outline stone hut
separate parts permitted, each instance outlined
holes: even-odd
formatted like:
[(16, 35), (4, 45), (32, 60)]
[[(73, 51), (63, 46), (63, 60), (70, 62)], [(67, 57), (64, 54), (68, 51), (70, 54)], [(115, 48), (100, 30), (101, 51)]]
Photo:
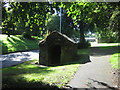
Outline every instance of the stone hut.
[(57, 65), (64, 64), (64, 63), (72, 61), (76, 54), (77, 50), (77, 43), (75, 42), (65, 35), (55, 31), (53, 32), (49, 35), (48, 35), (46, 39), (40, 41), (39, 44), (39, 52), (40, 50), (39, 57), (39, 64), (48, 65)]

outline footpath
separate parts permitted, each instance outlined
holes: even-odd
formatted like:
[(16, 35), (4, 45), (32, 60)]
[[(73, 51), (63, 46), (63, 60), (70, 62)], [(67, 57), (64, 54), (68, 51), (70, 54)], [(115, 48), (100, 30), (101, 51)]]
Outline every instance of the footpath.
[(113, 75), (112, 70), (113, 70), (109, 61), (110, 57), (111, 59), (112, 54), (113, 54), (118, 51), (118, 48), (116, 47), (109, 49), (110, 50), (103, 49), (99, 47), (92, 47), (91, 50), (91, 52), (89, 56), (89, 60), (87, 61), (91, 61), (84, 64), (82, 64), (79, 68), (79, 69), (76, 73), (74, 77), (68, 84), (68, 86), (72, 87), (73, 88), (93, 88), (91, 89), (106, 88), (108, 90), (116, 90), (117, 85), (118, 84), (114, 82), (113, 79)]

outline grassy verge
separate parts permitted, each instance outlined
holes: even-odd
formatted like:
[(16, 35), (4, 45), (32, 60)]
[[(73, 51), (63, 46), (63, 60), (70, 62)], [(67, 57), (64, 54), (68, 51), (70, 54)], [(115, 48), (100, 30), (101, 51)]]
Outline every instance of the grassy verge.
[(38, 49), (38, 41), (42, 38), (38, 38), (34, 36), (33, 37), (34, 39), (33, 40), (29, 40), (24, 38), (20, 35), (11, 35), (11, 37), (9, 37), (6, 35), (0, 35), (0, 37), (1, 41), (0, 41), (2, 44), (2, 53), (4, 54), (12, 52), (20, 51), (31, 50)]
[(99, 44), (103, 44), (104, 45), (108, 44), (109, 45), (113, 45), (113, 46), (117, 44), (120, 44), (120, 43), (97, 43)]
[(58, 87), (62, 87), (69, 81), (71, 77), (76, 71), (79, 66), (79, 64), (74, 64), (66, 65), (51, 67), (46, 67), (39, 65), (32, 64), (32, 62), (34, 62), (37, 60), (32, 60), (34, 61), (29, 61), (19, 65), (11, 67), (4, 68), (2, 71), (3, 75), (3, 84), (2, 82), (3, 88), (8, 88), (6, 87), (11, 88), (17, 87), (28, 88), (32, 88), (36, 87), (37, 88), (45, 86), (45, 88), (48, 83), (50, 87), (51, 86), (54, 85)]
[(107, 50), (107, 49), (111, 49), (119, 46), (99, 46), (101, 50), (102, 49)]
[(113, 68), (115, 69), (119, 69), (120, 67), (120, 65), (118, 64), (120, 61), (120, 53), (116, 53), (112, 55), (112, 58), (110, 58), (110, 62), (111, 62)]
[(118, 47), (116, 46), (120, 45), (120, 43), (103, 43), (91, 42), (91, 47), (99, 47), (103, 49), (105, 49), (113, 47)]
[[(66, 84), (67, 83), (72, 79), (74, 74), (80, 65), (81, 62), (83, 58), (79, 58), (79, 61), (73, 62), (63, 65), (57, 66), (44, 66), (36, 64), (34, 64), (34, 63), (39, 60), (36, 60), (28, 61), (22, 64), (18, 64), (20, 65), (4, 68), (3, 67), (2, 71), (3, 76), (2, 74), (3, 83), (2, 81), (3, 88), (20, 88), (18, 87), (23, 88), (43, 88), (41, 89), (47, 88), (49, 90), (55, 88), (53, 89), (63, 88)], [(80, 49), (82, 50), (78, 50), (78, 55), (88, 55), (89, 51), (89, 49)]]

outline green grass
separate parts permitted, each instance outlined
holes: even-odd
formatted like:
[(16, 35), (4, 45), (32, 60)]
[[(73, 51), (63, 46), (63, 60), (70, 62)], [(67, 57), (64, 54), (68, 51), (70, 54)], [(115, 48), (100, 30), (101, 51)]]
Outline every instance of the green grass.
[(90, 49), (79, 49), (78, 51), (78, 55), (82, 55), (84, 56), (81, 58), (80, 56), (79, 60), (73, 62), (69, 62), (65, 64), (58, 66), (44, 66), (36, 64), (34, 64), (34, 63), (39, 60), (34, 60), (25, 62), (22, 64), (20, 64), (16, 66), (7, 67), (2, 69), (2, 77), (3, 83), (2, 81), (3, 88), (12, 88), (14, 87), (19, 88), (17, 87), (24, 88), (47, 88), (48, 90), (54, 86), (58, 88), (64, 88), (64, 87), (66, 84), (67, 83), (72, 79), (75, 73), (78, 68), (79, 66), (80, 68), (81, 62), (83, 58), (84, 59), (88, 54)]
[(100, 49), (104, 49), (105, 50), (114, 48), (115, 47), (119, 47), (117, 46), (100, 46), (99, 45)]
[(15, 87), (30, 88), (30, 87), (32, 88), (36, 87), (36, 88), (40, 87), (44, 87), (42, 86), (45, 85), (49, 84), (49, 86), (54, 85), (60, 88), (64, 86), (72, 77), (74, 73), (75, 73), (78, 68), (80, 64), (79, 63), (77, 64), (73, 64), (57, 66), (51, 67), (53, 66), (49, 67), (43, 67), (39, 65), (32, 64), (32, 62), (34, 62), (37, 60), (31, 60), (33, 61), (29, 61), (19, 65), (5, 68), (2, 69), (3, 79), (3, 84), (2, 82), (3, 88), (7, 88), (8, 87), (10, 88)]
[(21, 51), (30, 50), (34, 50), (39, 48), (38, 45), (38, 41), (42, 38), (39, 38), (35, 36), (33, 36), (34, 40), (29, 40), (24, 38), (20, 35), (12, 35), (9, 37), (6, 35), (0, 35), (1, 40), (0, 41), (2, 44), (2, 53), (4, 54), (12, 52)]
[(100, 49), (106, 49), (104, 50), (115, 48), (113, 47), (118, 47), (119, 43), (97, 43), (102, 45), (98, 47), (100, 47)]
[(120, 44), (118, 43), (97, 43), (100, 44), (110, 44), (108, 45), (116, 44)]
[(116, 46), (120, 45), (120, 43), (103, 43), (91, 42), (91, 47), (95, 47), (93, 46), (98, 47), (102, 48), (100, 49), (105, 49), (113, 47), (118, 47)]
[(90, 48), (86, 48), (88, 49), (81, 49), (77, 51), (77, 54), (80, 55), (88, 55), (90, 51)]
[(110, 58), (110, 63), (111, 63), (113, 68), (115, 69), (119, 69), (120, 67), (118, 64), (120, 61), (120, 53), (116, 53), (112, 55), (112, 58)]
[(79, 63), (83, 63), (85, 61), (82, 61), (89, 58), (89, 54), (91, 49), (89, 48), (85, 48), (87, 49), (79, 49), (77, 52), (77, 56), (78, 54), (80, 59), (81, 57), (81, 62)]

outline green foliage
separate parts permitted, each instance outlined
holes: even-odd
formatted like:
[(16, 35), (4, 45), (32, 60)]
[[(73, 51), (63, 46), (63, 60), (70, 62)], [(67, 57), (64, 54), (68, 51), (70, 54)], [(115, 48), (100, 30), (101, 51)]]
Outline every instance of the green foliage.
[(64, 3), (64, 4), (66, 7), (65, 8), (68, 15), (68, 16), (72, 18), (74, 20), (72, 21), (74, 24), (76, 29), (80, 29), (78, 30), (80, 34), (80, 40), (81, 42), (85, 42), (85, 38), (84, 33), (88, 31), (89, 30), (93, 31), (94, 25), (93, 21), (93, 17), (95, 17), (92, 15), (96, 13), (93, 11), (97, 11), (98, 12), (97, 8), (96, 10), (97, 6), (97, 3), (85, 2), (86, 3), (80, 2), (72, 2), (70, 3)]
[[(63, 12), (62, 19), (62, 24), (61, 28), (62, 30), (61, 31), (62, 33), (68, 35), (66, 36), (72, 37), (73, 33), (72, 19), (70, 17), (66, 17), (68, 16), (64, 13)], [(57, 15), (53, 15), (51, 16), (53, 17), (49, 18), (46, 28), (49, 32), (51, 32), (55, 30), (56, 31), (60, 31), (60, 17)]]
[(95, 22), (98, 28), (96, 30), (100, 35), (100, 37), (98, 38), (103, 39), (107, 39), (104, 41), (111, 42), (117, 42), (119, 39), (120, 38), (119, 35), (120, 32), (118, 28), (119, 25), (118, 24), (119, 22), (118, 21), (120, 17), (119, 13), (120, 15), (120, 13), (118, 9), (118, 3), (113, 3), (107, 2), (109, 3), (98, 3), (98, 5), (102, 5), (103, 6), (99, 8), (100, 10), (100, 12), (96, 14), (94, 18), (94, 22)]
[(78, 43), (78, 48), (81, 49), (85, 48), (89, 48), (91, 45), (89, 41), (85, 41), (85, 42), (80, 43), (82, 42)]
[(31, 36), (31, 30), (30, 32), (29, 27), (26, 27), (25, 32), (23, 32), (22, 36), (27, 39), (33, 39), (31, 38), (32, 34)]
[[(120, 30), (118, 28), (118, 21), (120, 17), (120, 13), (118, 9), (118, 3), (109, 3), (111, 2), (106, 3), (88, 2), (84, 2), (86, 3), (80, 2), (72, 2), (70, 3), (64, 3), (65, 7), (69, 17), (71, 17), (73, 20), (74, 25), (79, 25), (80, 31), (79, 29), (80, 33), (81, 42), (84, 41), (85, 41), (84, 36), (85, 31), (88, 31), (89, 30), (93, 32), (94, 30), (94, 32), (98, 32), (100, 35), (102, 31), (103, 33), (107, 31), (108, 32), (110, 33), (107, 33), (107, 37), (104, 38), (108, 38), (109, 35), (109, 40), (106, 41), (112, 42), (116, 41), (118, 41), (114, 39), (117, 37), (119, 41), (120, 39)], [(112, 36), (115, 31), (117, 35), (116, 36), (113, 36)], [(95, 25), (99, 28), (101, 29), (95, 29)]]
[(98, 37), (98, 42), (101, 43), (114, 43), (118, 42), (118, 33), (116, 32), (111, 31), (113, 30), (106, 30), (102, 31), (102, 29), (99, 33), (98, 31), (97, 39)]
[(95, 8), (96, 3), (92, 3), (88, 2), (87, 3), (79, 2), (81, 3), (74, 2), (72, 3), (70, 3), (69, 6), (67, 4), (69, 3), (66, 4), (65, 2), (66, 6), (66, 9), (69, 17), (70, 15), (74, 21), (74, 24), (78, 25), (79, 24), (80, 26), (80, 23), (87, 23), (85, 24), (90, 23), (92, 22), (92, 17), (91, 16), (94, 12), (95, 9), (96, 11), (96, 6)]
[[(83, 2), (55, 2), (51, 4), (48, 3), (50, 2), (9, 2), (9, 8), (8, 8), (3, 5), (7, 4), (4, 2), (2, 2), (2, 23), (3, 29), (2, 27), (3, 33), (5, 33), (9, 36), (14, 33), (20, 34), (24, 33), (23, 36), (27, 37), (24, 32), (31, 32), (30, 36), (35, 35), (40, 36), (44, 36), (44, 34), (46, 34), (48, 27), (49, 29), (49, 31), (56, 30), (60, 31), (59, 30), (59, 16), (57, 17), (51, 18), (53, 19), (49, 22), (48, 23), (47, 22), (50, 17), (50, 15), (54, 13), (54, 9), (56, 9), (58, 15), (59, 13), (59, 7), (63, 7), (64, 8), (62, 12), (64, 14), (62, 18), (62, 32), (70, 37), (72, 37), (72, 36), (74, 32), (73, 30), (76, 30), (80, 35), (81, 41), (85, 41), (84, 35), (88, 30), (93, 32), (97, 32), (102, 35), (101, 31), (102, 33), (106, 32), (108, 33), (106, 39), (110, 34), (109, 40), (106, 41), (108, 41), (114, 38), (111, 42), (116, 41), (120, 40), (120, 31), (118, 25), (120, 17), (120, 12), (118, 8), (118, 3), (114, 2), (115, 3), (107, 2)], [(116, 32), (116, 36), (112, 36), (113, 34), (111, 33)], [(100, 28), (99, 29), (95, 29), (95, 24), (96, 26), (96, 28)], [(47, 24), (47, 29), (45, 28), (46, 24)], [(115, 38), (117, 38), (119, 39), (115, 41)], [(28, 28), (27, 30), (25, 29)]]
[(49, 18), (46, 28), (49, 32), (51, 32), (55, 30), (55, 31), (59, 31), (60, 30), (59, 26), (60, 28), (60, 17), (56, 15), (54, 15), (50, 18)]
[[(9, 34), (10, 36), (13, 32), (17, 31), (26, 32), (26, 33), (32, 31), (31, 36), (34, 35), (39, 35), (39, 36), (43, 34), (45, 31), (44, 32), (45, 25), (47, 18), (48, 12), (52, 13), (53, 11), (52, 5), (51, 5), (47, 2), (9, 2), (9, 8), (4, 6), (4, 4), (2, 8), (3, 8), (3, 12), (4, 18), (2, 19), (3, 23), (2, 22), (3, 26), (3, 32)], [(43, 31), (42, 32), (42, 33), (39, 32)], [(28, 28), (29, 26), (29, 30)], [(26, 29), (27, 27), (27, 31)]]
[(22, 34), (24, 38), (29, 39), (33, 39), (31, 37), (31, 33), (25, 32)]

